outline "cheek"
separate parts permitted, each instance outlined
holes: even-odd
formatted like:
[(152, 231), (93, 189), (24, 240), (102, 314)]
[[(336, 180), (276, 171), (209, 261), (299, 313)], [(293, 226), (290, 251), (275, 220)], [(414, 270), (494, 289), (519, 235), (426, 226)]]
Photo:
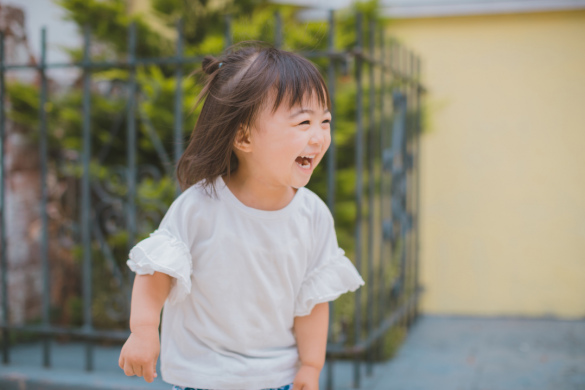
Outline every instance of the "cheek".
[(331, 133), (329, 132), (327, 132), (324, 138), (325, 139), (325, 143), (324, 148), (326, 150), (328, 149), (330, 145), (332, 140), (331, 139)]
[(296, 159), (299, 148), (298, 145), (294, 143), (295, 142), (290, 139), (286, 140), (276, 140), (271, 144), (267, 145), (265, 150), (267, 151), (264, 157), (267, 164), (272, 167), (284, 166), (290, 164), (292, 160)]

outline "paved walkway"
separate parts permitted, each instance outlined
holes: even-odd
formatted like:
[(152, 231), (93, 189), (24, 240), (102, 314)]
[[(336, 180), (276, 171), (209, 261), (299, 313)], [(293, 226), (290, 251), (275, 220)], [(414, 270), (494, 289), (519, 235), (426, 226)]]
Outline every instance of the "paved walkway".
[(407, 338), (395, 358), (379, 369), (369, 390), (570, 390), (585, 390), (585, 320), (571, 321), (548, 319), (526, 319), (423, 316), (413, 326)]
[[(374, 366), (373, 376), (367, 377), (362, 363), (362, 390), (585, 390), (585, 319), (579, 321), (462, 317), (449, 317), (424, 315), (413, 325), (405, 342), (394, 359)], [(39, 344), (15, 347), (11, 353), (12, 364), (8, 366), (0, 365), (0, 390), (26, 390), (41, 389), (45, 390), (154, 389), (169, 390), (169, 386), (159, 379), (150, 385), (139, 378), (125, 376), (117, 366), (119, 347), (96, 347), (96, 371), (90, 374), (83, 372), (83, 346), (71, 344), (61, 345), (54, 343), (53, 368), (49, 370), (41, 369), (41, 349)], [(339, 362), (334, 364), (335, 390), (352, 390), (353, 365)], [(321, 390), (324, 390), (325, 370), (321, 375)]]

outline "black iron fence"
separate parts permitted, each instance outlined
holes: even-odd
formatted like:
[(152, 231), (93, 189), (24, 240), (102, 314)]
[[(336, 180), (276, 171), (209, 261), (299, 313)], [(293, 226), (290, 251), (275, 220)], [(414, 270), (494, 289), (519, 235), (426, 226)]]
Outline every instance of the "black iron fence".
[[(1, 142), (0, 219), (0, 286), (2, 317), (2, 364), (10, 364), (11, 334), (22, 332), (36, 335), (42, 339), (42, 366), (51, 367), (51, 339), (63, 336), (75, 337), (85, 342), (85, 369), (94, 370), (94, 345), (105, 340), (121, 342), (127, 338), (129, 330), (96, 328), (92, 311), (96, 254), (107, 268), (111, 279), (123, 298), (119, 308), (127, 319), (133, 274), (125, 269), (125, 258), (117, 260), (109, 243), (101, 212), (106, 206), (120, 214), (111, 218), (122, 218), (126, 233), (126, 250), (137, 242), (137, 221), (141, 214), (137, 204), (137, 177), (146, 173), (155, 178), (172, 177), (171, 161), (177, 161), (182, 153), (184, 92), (182, 86), (184, 66), (199, 64), (203, 57), (184, 57), (181, 23), (177, 28), (176, 56), (167, 58), (136, 58), (137, 32), (135, 24), (130, 26), (128, 34), (128, 55), (125, 61), (100, 62), (90, 59), (90, 31), (85, 29), (83, 59), (75, 63), (46, 63), (46, 30), (42, 30), (40, 62), (36, 64), (6, 64), (4, 53), (4, 36), (0, 37), (0, 138)], [(356, 266), (366, 281), (365, 289), (358, 289), (353, 298), (353, 317), (349, 324), (336, 316), (336, 302), (330, 302), (330, 328), (327, 352), (327, 389), (333, 389), (333, 362), (340, 358), (354, 360), (353, 384), (355, 388), (361, 387), (360, 365), (366, 362), (368, 375), (372, 373), (372, 362), (380, 356), (384, 337), (395, 326), (412, 324), (417, 315), (417, 306), (421, 288), (418, 281), (419, 142), (421, 130), (421, 101), (425, 90), (420, 81), (420, 59), (391, 38), (387, 39), (383, 26), (371, 20), (366, 26), (362, 14), (355, 15), (355, 46), (348, 50), (336, 50), (334, 39), (334, 14), (330, 11), (327, 50), (302, 52), (306, 58), (326, 60), (325, 72), (332, 100), (332, 143), (325, 160), (326, 200), (332, 212), (336, 209), (337, 176), (336, 111), (337, 86), (340, 70), (352, 69), (355, 86), (355, 126), (353, 144), (355, 167), (353, 257)], [(6, 73), (26, 69), (38, 72), (40, 82), (38, 140), (42, 190), (39, 208), (41, 221), (40, 260), (42, 275), (41, 324), (17, 324), (11, 321), (8, 288), (9, 279), (7, 245), (20, 245), (16, 242), (7, 243), (6, 232), (10, 227), (5, 211), (5, 133), (7, 118)], [(47, 133), (49, 104), (47, 71), (54, 68), (74, 68), (82, 71), (82, 110), (79, 188), (79, 221), (74, 228), (81, 251), (81, 326), (59, 326), (51, 322), (48, 196), (47, 192), (48, 142)], [(126, 164), (119, 169), (118, 184), (123, 184), (125, 195), (114, 197), (90, 170), (91, 159), (102, 163), (108, 152), (102, 148), (97, 156), (91, 156), (92, 72), (104, 69), (124, 69), (129, 72), (124, 87), (126, 94), (123, 120), (114, 121), (111, 132), (116, 136), (124, 122), (126, 129)], [(148, 65), (173, 66), (175, 74), (173, 144), (172, 159), (139, 102), (137, 68)], [(161, 172), (137, 164), (137, 125), (143, 128), (165, 170)], [(280, 47), (283, 41), (282, 20), (276, 13), (274, 45)], [(230, 21), (227, 17), (225, 46), (232, 44)], [(177, 183), (174, 194), (181, 192)]]

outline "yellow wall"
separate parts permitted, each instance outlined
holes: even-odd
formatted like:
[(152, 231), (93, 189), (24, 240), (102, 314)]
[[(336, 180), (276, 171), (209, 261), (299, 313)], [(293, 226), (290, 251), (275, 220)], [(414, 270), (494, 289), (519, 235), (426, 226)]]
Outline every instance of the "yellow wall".
[(428, 132), (422, 139), (421, 205), (421, 283), (427, 287), (421, 308), (424, 312), (445, 314), (555, 316), (570, 318), (585, 316), (585, 11), (555, 12), (394, 20), (389, 32), (422, 57), (424, 81), (429, 90), (427, 101), (429, 109)]

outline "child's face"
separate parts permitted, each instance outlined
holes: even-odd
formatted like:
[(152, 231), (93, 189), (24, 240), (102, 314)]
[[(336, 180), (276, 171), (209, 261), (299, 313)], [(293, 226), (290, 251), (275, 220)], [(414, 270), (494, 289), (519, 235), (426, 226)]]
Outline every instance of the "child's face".
[(243, 154), (246, 161), (247, 169), (254, 177), (268, 185), (302, 187), (308, 183), (312, 173), (323, 157), (331, 142), (330, 125), (331, 115), (327, 108), (320, 106), (317, 98), (314, 93), (311, 99), (307, 99), (303, 104), (289, 109), (287, 103), (283, 102), (273, 114), (269, 103), (259, 114), (254, 128), (252, 129), (250, 137), (250, 151)]

